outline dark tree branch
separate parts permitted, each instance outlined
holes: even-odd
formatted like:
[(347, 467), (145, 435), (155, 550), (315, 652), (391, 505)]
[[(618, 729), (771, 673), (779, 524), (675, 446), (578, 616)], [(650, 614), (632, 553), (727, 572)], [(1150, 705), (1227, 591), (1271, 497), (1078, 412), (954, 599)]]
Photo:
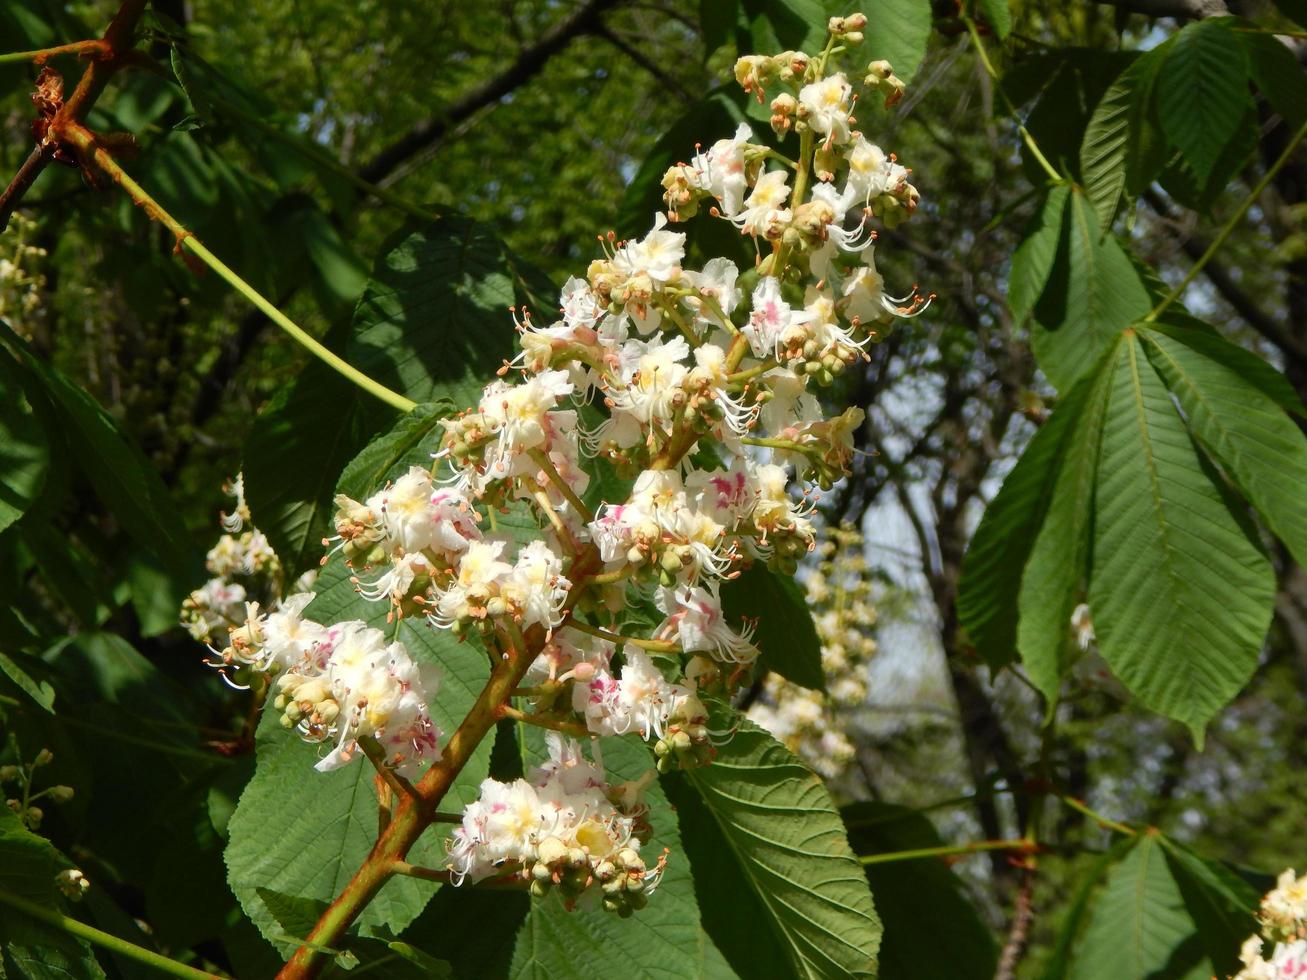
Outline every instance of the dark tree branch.
[(1136, 13), (1151, 17), (1170, 17), (1180, 19), (1200, 19), (1211, 17), (1228, 15), (1230, 11), (1224, 0), (1099, 0), (1097, 1), (1131, 13)]
[(608, 24), (600, 21), (592, 33), (610, 43), (647, 72), (663, 86), (673, 92), (687, 105), (696, 102), (695, 96), (691, 93), (673, 76), (615, 32)]
[(505, 71), (475, 87), (448, 105), (443, 112), (417, 125), (393, 142), (357, 171), (358, 176), (372, 183), (379, 183), (405, 161), (440, 140), (449, 129), (481, 109), (499, 100), (539, 73), (552, 56), (560, 52), (579, 36), (598, 33), (603, 27), (600, 15), (622, 0), (588, 0), (572, 14), (543, 33), (535, 44), (522, 50), (514, 61)]

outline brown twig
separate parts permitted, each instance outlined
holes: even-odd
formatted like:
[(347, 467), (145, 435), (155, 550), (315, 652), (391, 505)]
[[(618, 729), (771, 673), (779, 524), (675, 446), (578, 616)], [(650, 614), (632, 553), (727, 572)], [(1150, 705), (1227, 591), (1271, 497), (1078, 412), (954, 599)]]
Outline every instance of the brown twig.
[[(39, 142), (0, 197), (0, 233), (7, 227), (10, 217), (24, 195), (51, 160), (65, 130), (71, 125), (79, 125), (107, 85), (114, 72), (123, 64), (132, 44), (136, 27), (148, 0), (124, 0), (99, 41), (76, 42), (61, 47), (84, 51), (94, 49), (98, 54), (83, 73), (74, 92), (56, 112)], [(46, 53), (52, 53), (56, 49), (47, 49)]]
[(1028, 946), (1034, 918), (1033, 897), (1036, 870), (1032, 860), (1022, 865), (1022, 875), (1008, 935), (995, 972), (995, 980), (1014, 980), (1017, 968)]

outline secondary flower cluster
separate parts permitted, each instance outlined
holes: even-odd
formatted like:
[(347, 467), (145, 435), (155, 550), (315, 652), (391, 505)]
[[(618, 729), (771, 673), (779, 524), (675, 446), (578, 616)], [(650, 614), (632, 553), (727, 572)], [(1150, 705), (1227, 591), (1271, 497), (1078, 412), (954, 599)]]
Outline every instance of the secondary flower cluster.
[(249, 669), (275, 678), (273, 706), (282, 712), (282, 725), (296, 730), (307, 741), (333, 743), (332, 749), (315, 766), (320, 771), (328, 771), (349, 763), (359, 751), (361, 739), (375, 744), (386, 766), (405, 776), (416, 776), (425, 765), (440, 758), (440, 731), (430, 717), (428, 705), (439, 689), (439, 675), (433, 666), (414, 662), (402, 642), (387, 642), (384, 632), (356, 619), (327, 626), (303, 617), (313, 593), (302, 593), (288, 597), (274, 611), (262, 612), (256, 602), (247, 603), (245, 623), (230, 631), (228, 645), (219, 655), (222, 666)]
[(643, 797), (644, 781), (609, 787), (601, 764), (586, 759), (575, 741), (548, 733), (549, 761), (511, 784), (488, 779), (482, 783), (480, 798), (464, 810), (462, 824), (454, 830), (449, 861), (455, 881), (477, 881), (493, 876), (519, 876), (529, 882), (532, 894), (542, 896), (556, 887), (570, 908), (581, 896), (601, 892), (603, 907), (624, 917), (643, 907), (661, 875), (661, 866), (650, 871), (638, 853), (648, 834)]
[(46, 314), (41, 302), (41, 294), (46, 286), (46, 277), (39, 269), (48, 255), (47, 249), (30, 243), (36, 232), (36, 223), (16, 212), (10, 219), (10, 231), (0, 252), (0, 317), (9, 322), (22, 336), (30, 337), (35, 323)]
[(876, 611), (871, 604), (863, 537), (854, 526), (846, 524), (823, 531), (819, 562), (803, 582), (821, 644), (823, 670), (826, 683), (826, 693), (802, 687), (773, 674), (768, 676), (761, 698), (748, 710), (749, 717), (774, 735), (828, 781), (841, 777), (856, 755), (847, 731), (851, 714), (867, 700), (866, 670), (878, 646), (869, 633), (876, 620)]
[[(759, 655), (752, 622), (729, 614), (728, 583), (754, 562), (788, 575), (815, 546), (814, 494), (847, 474), (863, 412), (856, 407), (828, 417), (815, 393), (860, 361), (884, 322), (921, 311), (928, 297), (888, 295), (874, 261), (872, 218), (891, 226), (911, 214), (919, 198), (906, 169), (855, 129), (853, 86), (843, 74), (826, 71), (832, 56), (860, 40), (861, 16), (831, 20), (831, 42), (822, 54), (742, 59), (736, 75), (751, 93), (778, 85), (772, 128), (799, 136), (796, 161), (759, 142), (748, 126), (666, 173), (667, 210), (638, 241), (603, 238), (604, 255), (562, 287), (557, 318), (541, 324), (525, 311), (516, 314), (521, 349), (467, 410), (446, 419), (431, 469), (415, 465), (362, 500), (338, 496), (331, 549), (350, 565), (359, 594), (384, 605), (388, 616), (415, 616), (484, 648), (530, 711), (499, 705), (498, 713), (578, 736), (635, 734), (651, 743), (660, 769), (703, 764), (713, 758), (705, 699), (725, 698), (747, 680)], [(638, 791), (606, 789), (601, 771), (569, 743), (555, 742), (553, 760), (524, 781), (484, 784), (451, 845), (450, 870), (457, 881), (519, 871), (538, 893), (556, 886), (570, 900), (597, 882), (607, 907), (623, 914), (640, 905), (651, 881), (636, 851), (640, 836)], [(435, 693), (400, 648), (361, 624), (311, 625), (294, 597), (266, 618), (256, 607), (233, 633), (222, 660), (277, 675), (277, 703), (303, 735), (338, 742), (320, 768), (348, 758), (366, 734), (387, 745), (389, 764), (408, 769), (435, 756), (427, 699)], [(692, 265), (679, 221), (703, 207), (741, 232), (760, 253), (754, 267), (742, 270), (726, 257)], [(897, 81), (884, 63), (872, 63), (866, 84), (893, 91)]]
[[(1277, 887), (1263, 897), (1258, 917), (1261, 925), (1261, 935), (1253, 935), (1243, 945), (1240, 956), (1244, 967), (1233, 980), (1300, 980), (1307, 975), (1307, 878), (1298, 879), (1293, 869), (1287, 869), (1278, 877)], [(1275, 944), (1269, 959), (1263, 957), (1264, 940)]]
[[(197, 641), (215, 645), (232, 629), (244, 623), (246, 601), (257, 601), (264, 609), (275, 609), (282, 598), (282, 570), (278, 558), (264, 534), (252, 526), (244, 494), (243, 475), (239, 474), (223, 490), (235, 500), (233, 512), (222, 515), (220, 522), (224, 532), (206, 556), (206, 569), (212, 577), (184, 600), (181, 611), (181, 623)], [(290, 592), (303, 592), (312, 587), (317, 572), (310, 572), (301, 577), (291, 588)]]

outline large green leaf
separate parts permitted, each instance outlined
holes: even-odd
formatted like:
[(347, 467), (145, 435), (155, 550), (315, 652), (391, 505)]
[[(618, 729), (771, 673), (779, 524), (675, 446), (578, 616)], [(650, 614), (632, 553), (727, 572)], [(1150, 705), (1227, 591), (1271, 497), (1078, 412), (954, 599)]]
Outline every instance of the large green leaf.
[(1035, 326), (1031, 337), (1040, 367), (1061, 392), (1089, 371), (1120, 332), (1148, 312), (1151, 306), (1149, 295), (1127, 252), (1115, 236), (1101, 233), (1097, 216), (1084, 194), (1075, 188), (1068, 199), (1063, 241), (1046, 286), (1035, 306)]
[[(518, 931), (509, 976), (529, 980), (576, 976), (702, 977), (720, 957), (702, 935), (694, 888), (674, 813), (660, 787), (654, 783), (647, 795), (654, 834), (641, 851), (651, 863), (665, 848), (669, 850), (667, 870), (647, 906), (625, 921), (594, 906), (567, 912), (556, 894), (534, 902)], [(608, 780), (613, 784), (638, 778), (651, 768), (652, 756), (638, 738), (602, 739), (602, 756)], [(530, 765), (541, 761), (539, 751), (531, 753)]]
[(710, 765), (684, 774), (694, 792), (673, 792), (692, 865), (705, 928), (735, 970), (745, 977), (874, 977), (881, 930), (864, 873), (852, 853), (842, 823), (821, 780), (769, 734), (744, 720)]
[[(377, 835), (377, 808), (373, 770), (364, 758), (327, 774), (313, 771), (321, 751), (281, 727), (276, 711), (268, 710), (257, 731), (257, 768), (229, 822), (226, 855), (229, 883), (249, 918), (270, 941), (278, 941), (282, 929), (258, 892), (261, 888), (302, 900), (331, 901), (366, 858)], [(405, 619), (398, 634), (416, 661), (438, 664), (443, 674), (440, 690), (431, 706), (433, 718), (448, 736), (473, 703), (488, 674), (485, 657), (473, 644), (459, 644), (451, 634)], [(336, 557), (325, 568), (305, 615), (325, 624), (357, 618), (386, 630), (387, 605), (362, 600), (349, 580), (350, 570)], [(416, 878), (391, 879), (359, 919), (365, 932), (384, 926), (396, 934), (416, 918), (437, 887)], [(488, 740), (479, 746), (443, 802), (447, 809), (458, 810), (476, 798), (479, 783), (487, 772), (491, 745)], [(444, 857), (443, 835), (428, 830), (410, 852), (410, 860), (420, 865), (439, 866)]]
[(16, 364), (7, 357), (0, 357), (0, 530), (6, 528), (19, 518), (36, 499), (44, 486), (49, 459), (49, 449), (44, 431), (28, 400), (21, 374)]
[(1281, 38), (1258, 30), (1250, 30), (1236, 33), (1247, 49), (1250, 72), (1258, 88), (1273, 108), (1283, 117), (1290, 128), (1295, 129), (1307, 122), (1307, 76), (1294, 54)]
[(1185, 722), (1199, 739), (1206, 723), (1251, 677), (1270, 620), (1275, 584), (1273, 572), (1238, 504), (1195, 446), (1162, 381), (1150, 365), (1140, 338), (1130, 331), (1102, 367), (1112, 378), (1095, 489), (1094, 559), (1088, 598), (1101, 652), (1119, 678), (1150, 708)]
[[(84, 941), (0, 903), (0, 975), (17, 980), (81, 980), (85, 978), (101, 978), (105, 975)], [(0, 889), (54, 912), (62, 913), (55, 878), (59, 871), (72, 866), (46, 839), (30, 832), (8, 808), (0, 808)]]
[(985, 512), (963, 559), (956, 610), (969, 638), (991, 668), (997, 670), (1014, 660), (1017, 647), (1019, 597), (1023, 572), (1039, 537), (1063, 464), (1069, 442), (1073, 437), (1088, 397), (1089, 383), (1077, 384), (1032, 439)]
[[(994, 976), (998, 952), (991, 930), (983, 923), (960, 878), (938, 857), (867, 865), (866, 873), (885, 932), (879, 955), (879, 980), (988, 980)], [(903, 806), (865, 801), (841, 809), (853, 848), (860, 856), (942, 846), (943, 842), (926, 816)], [(937, 941), (942, 934), (949, 937), (948, 943)]]
[(1143, 148), (1141, 144), (1148, 121), (1148, 107), (1153, 85), (1162, 61), (1161, 52), (1157, 49), (1142, 56), (1125, 69), (1100, 100), (1085, 130), (1080, 152), (1081, 173), (1086, 195), (1098, 215), (1101, 227), (1105, 230), (1111, 227), (1123, 193), (1127, 192), (1129, 173), (1132, 167), (1139, 169), (1138, 160)]
[(1151, 834), (1142, 835), (1107, 876), (1105, 884), (1094, 900), (1090, 921), (1069, 970), (1070, 980), (1143, 980), (1155, 977), (1170, 980), (1208, 980), (1214, 973), (1205, 957), (1179, 889), (1169, 869), (1159, 838)]
[(1180, 151), (1201, 182), (1206, 182), (1226, 146), (1233, 139), (1250, 102), (1247, 84), (1248, 65), (1243, 44), (1224, 19), (1206, 19), (1187, 24), (1171, 44), (1157, 82), (1158, 111), (1162, 128), (1169, 139)]
[(1048, 509), (1021, 576), (1018, 604), (1017, 646), (1031, 681), (1044, 694), (1051, 709), (1058, 696), (1060, 682), (1071, 657), (1071, 616), (1088, 583), (1094, 492), (1100, 442), (1110, 385), (1106, 371), (1081, 382), (1074, 391), (1086, 390), (1074, 407), (1075, 416), (1064, 442), (1063, 457), (1050, 500), (1043, 503)]
[[(1287, 545), (1299, 564), (1307, 568), (1307, 500), (1302, 491), (1307, 484), (1307, 438), (1276, 403), (1227, 366), (1220, 357), (1213, 358), (1188, 346), (1179, 338), (1160, 331), (1140, 330), (1139, 337), (1149, 359), (1183, 409), (1191, 431), (1216, 460), (1273, 531)], [(1218, 344), (1233, 348), (1223, 340)]]
[(723, 611), (734, 625), (743, 617), (758, 621), (755, 642), (760, 649), (762, 665), (801, 686), (816, 690), (825, 690), (820, 641), (803, 589), (791, 577), (774, 574), (759, 562), (753, 567), (722, 585), (721, 592)]

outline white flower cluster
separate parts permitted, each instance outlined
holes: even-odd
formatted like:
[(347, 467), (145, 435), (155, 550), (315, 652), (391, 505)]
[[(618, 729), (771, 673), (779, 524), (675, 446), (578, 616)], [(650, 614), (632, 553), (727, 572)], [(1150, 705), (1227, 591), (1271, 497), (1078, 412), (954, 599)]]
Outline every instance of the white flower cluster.
[(506, 783), (487, 778), (482, 784), (479, 799), (465, 809), (461, 825), (453, 831), (449, 863), (455, 881), (478, 881), (493, 876), (518, 876), (530, 883), (532, 893), (541, 897), (556, 886), (570, 908), (583, 895), (593, 895), (597, 885), (605, 909), (626, 916), (643, 907), (660, 877), (661, 867), (649, 870), (638, 852), (648, 833), (642, 781), (610, 788), (600, 764), (586, 759), (576, 742), (551, 732), (547, 738), (551, 758), (525, 778)]
[[(759, 653), (752, 623), (726, 613), (721, 586), (756, 561), (788, 575), (815, 545), (814, 494), (847, 475), (862, 409), (826, 416), (815, 392), (861, 361), (883, 322), (921, 312), (929, 297), (888, 295), (874, 261), (872, 218), (890, 226), (910, 215), (918, 200), (906, 169), (857, 131), (849, 80), (826, 69), (838, 39), (851, 46), (865, 17), (833, 19), (831, 42), (821, 55), (742, 60), (736, 74), (751, 92), (779, 84), (773, 125), (800, 135), (797, 162), (755, 142), (747, 125), (665, 175), (668, 209), (637, 242), (603, 238), (604, 255), (562, 288), (559, 317), (545, 326), (516, 313), (522, 348), (468, 410), (445, 420), (432, 469), (414, 466), (363, 500), (338, 496), (332, 547), (353, 570), (357, 591), (395, 616), (423, 615), (431, 626), (476, 641), (530, 712), (500, 703), (493, 712), (574, 735), (634, 735), (653, 742), (660, 770), (703, 764), (712, 759), (705, 699), (725, 698), (749, 677)], [(557, 742), (551, 764), (513, 785), (487, 782), (455, 837), (449, 865), (457, 880), (519, 870), (537, 892), (557, 886), (569, 900), (598, 882), (607, 908), (625, 914), (642, 903), (649, 885), (638, 857), (638, 807), (604, 787), (601, 768), (584, 761), (575, 745)], [(338, 747), (323, 765), (347, 758), (365, 734), (388, 744), (390, 764), (405, 767), (432, 756), (412, 733), (431, 722), (423, 699), (433, 694), (402, 653), (360, 622), (308, 629), (305, 637), (283, 643), (284, 628), (254, 609), (223, 652), (224, 660), (277, 674), (278, 704), (306, 737), (335, 738)], [(687, 236), (674, 225), (711, 199), (711, 211), (750, 238), (760, 254), (755, 267), (743, 271), (725, 257), (687, 264)], [(590, 475), (608, 470), (631, 482), (629, 491), (594, 494)], [(866, 84), (894, 88), (887, 65), (874, 63)], [(303, 607), (288, 599), (284, 617), (298, 617)], [(396, 738), (413, 752), (396, 757)]]
[(41, 293), (46, 285), (46, 278), (39, 270), (42, 262), (48, 255), (47, 249), (30, 243), (36, 231), (36, 223), (16, 212), (10, 218), (10, 229), (0, 250), (0, 317), (9, 322), (21, 336), (30, 337), (33, 324), (43, 314), (40, 303)]
[(807, 689), (773, 674), (768, 677), (761, 698), (750, 707), (748, 716), (775, 736), (827, 780), (838, 780), (857, 756), (847, 729), (853, 712), (864, 704), (868, 694), (866, 679), (868, 662), (878, 648), (870, 633), (877, 616), (871, 604), (863, 537), (854, 526), (847, 524), (823, 531), (820, 561), (803, 582), (821, 644), (826, 693)]
[[(212, 577), (183, 601), (180, 622), (197, 641), (214, 645), (231, 629), (244, 623), (246, 601), (257, 601), (264, 609), (276, 609), (282, 595), (282, 571), (280, 563), (265, 535), (250, 524), (250, 513), (244, 497), (243, 475), (239, 474), (223, 490), (236, 500), (232, 513), (223, 513), (220, 522), (224, 532), (206, 556), (206, 569)], [(317, 572), (308, 572), (295, 583), (290, 592), (303, 592), (311, 587)]]
[(287, 597), (275, 610), (263, 613), (257, 603), (248, 603), (245, 623), (229, 632), (229, 645), (220, 653), (222, 664), (243, 667), (275, 677), (274, 707), (283, 712), (282, 723), (309, 741), (334, 743), (315, 768), (327, 772), (350, 762), (359, 751), (362, 738), (375, 742), (386, 766), (407, 777), (418, 775), (425, 766), (441, 757), (438, 741), (442, 734), (431, 718), (428, 705), (439, 689), (439, 678), (435, 667), (414, 662), (402, 642), (387, 642), (383, 632), (355, 619), (327, 626), (305, 618), (303, 612), (314, 597), (310, 592)]
[[(1263, 897), (1258, 917), (1261, 925), (1261, 935), (1253, 935), (1243, 945), (1239, 958), (1244, 966), (1232, 980), (1301, 980), (1307, 976), (1307, 878), (1297, 879), (1294, 869), (1287, 869), (1279, 876), (1276, 887)], [(1275, 943), (1269, 959), (1264, 958), (1264, 941)]]

